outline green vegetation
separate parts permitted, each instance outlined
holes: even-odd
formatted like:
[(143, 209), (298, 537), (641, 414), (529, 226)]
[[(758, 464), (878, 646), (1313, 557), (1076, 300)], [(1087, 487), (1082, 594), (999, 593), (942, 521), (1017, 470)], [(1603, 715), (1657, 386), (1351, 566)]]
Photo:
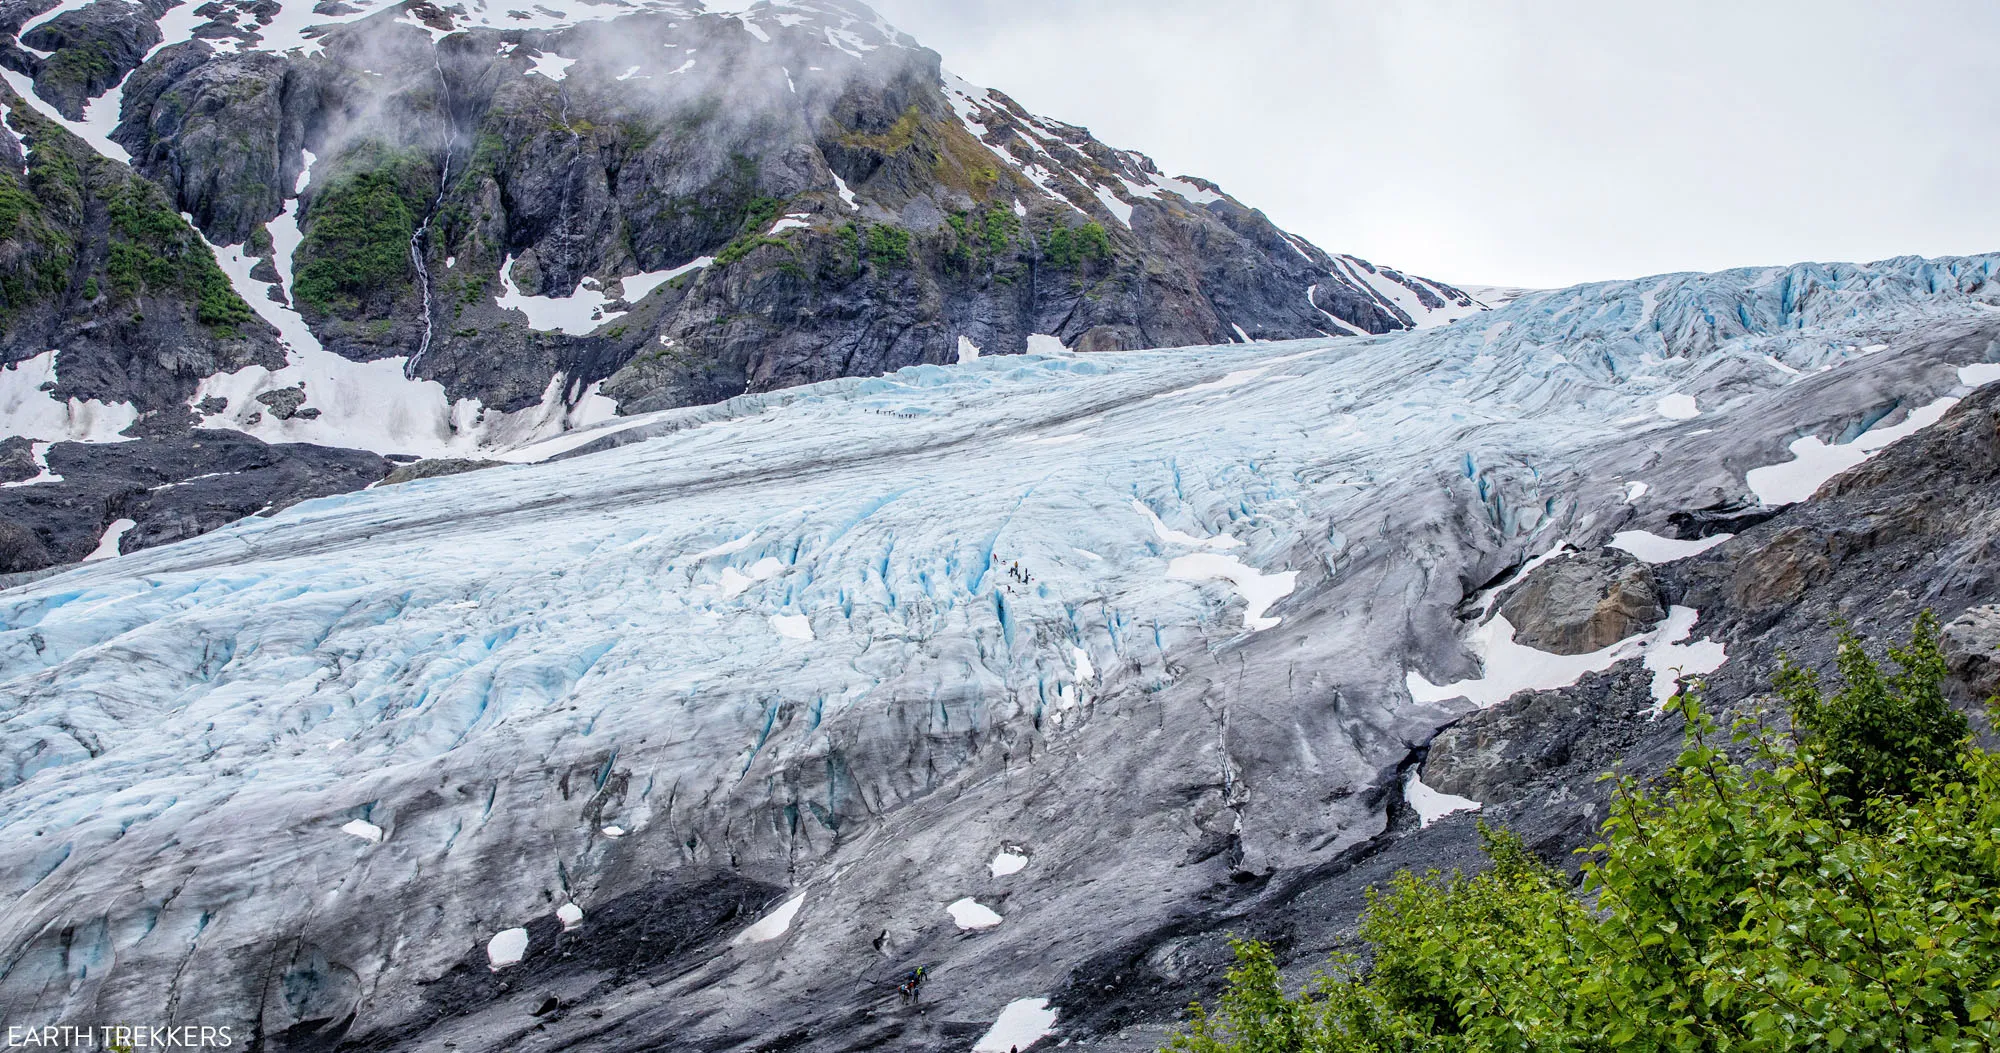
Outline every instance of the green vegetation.
[(194, 302), (197, 321), (224, 336), (237, 336), (237, 327), (254, 319), (254, 311), (240, 298), (207, 249), (156, 185), (129, 178), (106, 195), (105, 202), (111, 237), (104, 271), (114, 290), (127, 298), (175, 291)]
[(915, 141), (923, 122), (916, 106), (912, 105), (884, 132), (876, 134), (849, 132), (840, 138), (844, 145), (869, 149), (885, 155), (895, 155), (910, 147)]
[(788, 247), (785, 241), (764, 234), (783, 211), (784, 201), (760, 195), (750, 201), (739, 224), (737, 236), (716, 255), (715, 266), (726, 267), (738, 262), (759, 247), (767, 246)]
[(911, 237), (909, 230), (898, 227), (883, 225), (875, 225), (868, 228), (866, 238), (866, 254), (869, 261), (877, 267), (886, 269), (907, 268), (912, 264)]
[(107, 85), (116, 78), (117, 69), (108, 41), (90, 40), (60, 48), (46, 61), (41, 78), (51, 84), (73, 84), (87, 96), (90, 88)]
[(413, 205), (423, 172), (423, 162), (414, 154), (390, 152), (379, 147), (365, 147), (345, 163), (351, 173), (333, 182), (312, 202), (294, 284), (297, 300), (320, 311), (357, 311), (362, 301), (384, 290), (413, 281), (414, 273), (409, 246), (419, 221), (419, 208)]
[(1212, 1013), (1195, 1007), (1192, 1022), (1166, 1048), (1181, 1053), (1380, 1053), (1388, 1051), (1989, 1050), (2000, 1044), (2000, 757), (1975, 747), (1937, 689), (1945, 671), (1934, 620), (1924, 617), (1906, 647), (1890, 649), (1899, 672), (1885, 676), (1851, 634), (1839, 641), (1840, 690), (1828, 698), (1814, 678), (1786, 662), (1776, 678), (1796, 730), (1786, 737), (1744, 722), (1735, 732), (1748, 760), (1732, 758), (1691, 693), (1675, 702), (1688, 719), (1687, 746), (1672, 771), (1652, 787), (1621, 780), (1601, 844), (1590, 850), (1582, 894), (1511, 835), (1482, 828), (1492, 866), (1476, 876), (1405, 873), (1371, 896), (1360, 934), (1374, 946), (1371, 970), (1342, 957), (1297, 995), (1287, 996), (1270, 948), (1240, 941), (1227, 989)]
[(1075, 228), (1059, 226), (1050, 231), (1042, 242), (1043, 259), (1058, 269), (1073, 269), (1088, 261), (1106, 259), (1112, 255), (1111, 243), (1103, 227), (1094, 221)]

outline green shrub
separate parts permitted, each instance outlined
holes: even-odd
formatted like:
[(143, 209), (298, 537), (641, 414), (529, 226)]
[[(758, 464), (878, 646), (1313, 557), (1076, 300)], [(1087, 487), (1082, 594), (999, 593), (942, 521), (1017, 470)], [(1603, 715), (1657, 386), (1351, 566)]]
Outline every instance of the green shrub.
[(415, 281), (409, 246), (418, 224), (418, 211), (411, 203), (417, 159), (375, 148), (366, 148), (352, 164), (356, 171), (329, 184), (311, 203), (293, 290), (299, 301), (320, 311), (355, 311), (362, 300), (388, 288)]
[[(1579, 894), (1513, 837), (1482, 828), (1492, 866), (1477, 876), (1405, 873), (1371, 895), (1360, 933), (1374, 947), (1371, 970), (1341, 958), (1294, 997), (1285, 994), (1268, 948), (1244, 942), (1214, 1013), (1199, 1010), (1166, 1048), (1183, 1053), (1330, 1053), (1340, 1051), (1988, 1050), (2000, 1047), (2000, 760), (1974, 746), (1940, 713), (1943, 666), (1933, 620), (1925, 618), (1906, 647), (1891, 650), (1901, 672), (1884, 678), (1857, 639), (1843, 636), (1839, 661), (1844, 689), (1830, 700), (1788, 663), (1777, 678), (1801, 730), (1794, 738), (1738, 727), (1749, 758), (1739, 761), (1711, 741), (1715, 731), (1692, 694), (1676, 701), (1688, 720), (1687, 745), (1674, 768), (1653, 787), (1621, 781)], [(1871, 767), (1855, 772), (1836, 757)]]
[(1107, 258), (1113, 253), (1109, 239), (1100, 223), (1090, 222), (1076, 228), (1056, 227), (1043, 240), (1043, 259), (1058, 269), (1073, 269), (1088, 261)]
[(1841, 633), (1835, 659), (1844, 687), (1830, 698), (1823, 696), (1817, 674), (1784, 658), (1775, 683), (1793, 715), (1796, 729), (1824, 759), (1844, 769), (1830, 781), (1835, 793), (1848, 800), (1856, 815), (1866, 802), (1908, 797), (1932, 781), (1963, 779), (1961, 745), (1969, 732), (1968, 721), (1947, 703), (1938, 687), (1947, 673), (1935, 617), (1927, 612), (1916, 622), (1910, 647), (1889, 649), (1900, 671), (1886, 679), (1851, 632)]
[(866, 254), (869, 261), (879, 268), (892, 269), (909, 267), (912, 261), (910, 232), (903, 228), (885, 225), (877, 225), (868, 228), (866, 239)]
[(783, 211), (784, 202), (774, 198), (759, 196), (750, 201), (738, 226), (737, 236), (716, 254), (714, 266), (727, 267), (740, 261), (756, 249), (765, 246), (789, 247), (784, 240), (764, 235)]

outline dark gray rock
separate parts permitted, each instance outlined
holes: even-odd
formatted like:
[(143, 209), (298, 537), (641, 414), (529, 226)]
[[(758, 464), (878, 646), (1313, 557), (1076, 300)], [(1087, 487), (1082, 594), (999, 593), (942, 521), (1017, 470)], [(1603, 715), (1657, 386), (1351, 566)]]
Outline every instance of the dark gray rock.
[(246, 516), (274, 511), (306, 499), (357, 490), (380, 479), (390, 466), (376, 454), (298, 444), (268, 445), (252, 437), (231, 431), (195, 431), (189, 435), (115, 444), (60, 443), (49, 449), (48, 462), (62, 480), (0, 490), (0, 573), (30, 571), (79, 560), (94, 549), (108, 524), (123, 517), (137, 522), (121, 539), (124, 554), (198, 535)]
[(1536, 779), (1571, 766), (1594, 773), (1614, 765), (1651, 716), (1650, 675), (1628, 662), (1607, 674), (1589, 674), (1573, 689), (1525, 692), (1500, 705), (1471, 713), (1441, 730), (1432, 741), (1419, 773), (1425, 784), (1437, 790), (1492, 805), (1516, 799)]
[[(1379, 333), (1412, 325), (1410, 316), (1366, 281), (1402, 288), (1424, 305), (1470, 304), (1461, 292), (1355, 259), (1328, 257), (1227, 196), (1197, 206), (1176, 196), (1132, 197), (1129, 226), (1104, 204), (1094, 187), (1159, 178), (1150, 159), (1099, 144), (1086, 129), (1036, 119), (996, 92), (976, 140), (944, 97), (937, 55), (917, 47), (882, 47), (860, 58), (830, 48), (814, 26), (776, 27), (766, 45), (726, 16), (668, 20), (637, 16), (547, 33), (469, 29), (439, 41), (386, 13), (327, 33), (320, 56), (220, 55), (199, 40), (165, 49), (130, 78), (118, 140), (218, 244), (256, 238), (298, 178), (302, 148), (320, 155), (300, 208), (297, 304), (327, 348), (355, 360), (414, 354), (416, 373), (503, 412), (537, 404), (558, 372), (575, 388), (596, 381), (629, 412), (714, 402), (736, 394), (956, 359), (961, 336), (991, 355), (1018, 352), (1039, 332), (1084, 350), (1229, 342), (1238, 328), (1256, 338), (1304, 337), (1350, 327)], [(559, 296), (633, 272), (673, 268), (707, 254), (723, 261), (673, 282), (587, 336), (532, 330), (494, 303), (505, 259), (524, 293)], [(731, 77), (619, 80), (628, 56), (657, 53), (670, 41)], [(365, 199), (363, 213), (388, 219), (376, 269), (355, 266), (350, 235), (334, 229)], [(994, 152), (1045, 165), (1052, 134), (1076, 161), (1050, 176), (1053, 198)], [(524, 74), (535, 51), (589, 56), (559, 81)], [(1106, 253), (1081, 259), (1058, 247), (1089, 222), (1105, 233)], [(770, 236), (772, 209), (811, 217), (808, 226)], [(877, 253), (861, 243), (879, 230), (898, 247)], [(420, 17), (447, 28), (450, 11), (425, 8)], [(421, 266), (391, 244), (418, 243)], [(836, 180), (852, 188), (858, 209), (841, 200)]]
[(2000, 606), (1985, 606), (1970, 610), (1946, 626), (1942, 641), (1954, 680), (1977, 702), (2000, 695)]
[[(197, 233), (176, 214), (170, 198), (125, 167), (101, 158), (70, 132), (43, 118), (0, 85), (0, 98), (10, 102), (9, 128), (29, 141), (31, 172), (22, 186), (33, 212), (0, 255), (0, 279), (34, 294), (25, 302), (12, 305), (0, 325), (0, 362), (15, 362), (61, 348), (60, 370), (54, 398), (132, 403), (141, 417), (129, 435), (185, 433), (195, 421), (187, 406), (204, 377), (253, 365), (280, 368), (285, 360), (275, 332), (238, 298)], [(126, 253), (124, 266), (112, 267), (112, 252)]]
[(264, 392), (256, 396), (256, 401), (268, 407), (271, 416), (280, 420), (288, 420), (298, 413), (306, 398), (303, 384), (297, 387), (276, 389)]
[(1617, 550), (1603, 549), (1596, 552), (1565, 557), (1541, 565), (1508, 593), (1498, 610), (1515, 628), (1515, 640), (1538, 649), (1564, 655), (1590, 654), (1644, 631), (1666, 617), (1651, 567)]
[(394, 468), (382, 481), (382, 485), (393, 485), (416, 480), (446, 476), (503, 466), (504, 462), (468, 459), (442, 458), (438, 459), (427, 459)]
[(0, 483), (21, 481), (33, 478), (40, 474), (40, 468), (33, 455), (33, 442), (21, 437), (9, 437), (0, 441)]
[(141, 4), (123, 0), (95, 0), (85, 6), (65, 12), (37, 26), (21, 38), (22, 44), (51, 54), (33, 76), (37, 93), (70, 120), (81, 120), (85, 103), (118, 84), (162, 38), (155, 21), (172, 4), (151, 0)]

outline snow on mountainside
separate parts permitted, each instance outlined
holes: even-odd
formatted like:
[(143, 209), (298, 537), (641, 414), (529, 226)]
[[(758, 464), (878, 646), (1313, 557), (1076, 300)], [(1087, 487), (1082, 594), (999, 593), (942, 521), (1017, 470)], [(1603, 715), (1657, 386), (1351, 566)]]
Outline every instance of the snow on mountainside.
[[(1665, 562), (1679, 512), (1756, 508), (1749, 473), (1789, 461), (1802, 440), (1843, 449), (2000, 376), (2000, 256), (1675, 275), (1527, 295), (1485, 317), (1415, 333), (1088, 355), (1061, 352), (928, 365), (654, 413), (577, 435), (603, 452), (322, 499), (0, 595), (0, 847), (0, 1004), (54, 1019), (198, 1018), (300, 1043), (332, 1035), (367, 1043), (556, 1044), (733, 1049), (792, 1033), (801, 1049), (948, 1048), (1033, 1006), (1037, 1030), (1064, 1026), (1063, 986), (1090, 956), (1234, 886), (1251, 896), (1274, 874), (1302, 874), (1384, 830), (1382, 787), (1401, 784), (1412, 746), (1501, 684), (1552, 688), (1596, 666), (1529, 647), (1481, 589), (1614, 540)], [(1726, 661), (1696, 609), (1679, 607), (1609, 650), (1657, 666), (1656, 683)], [(875, 1016), (881, 977), (928, 964), (939, 1017)], [(593, 1012), (533, 1016), (544, 995)]]
[[(0, 181), (17, 184), (38, 213), (0, 265), (15, 290), (0, 317), (0, 362), (25, 362), (52, 387), (30, 409), (79, 421), (59, 435), (29, 435), (13, 413), (0, 418), (0, 434), (59, 445), (102, 436), (107, 413), (129, 421), (117, 473), (169, 484), (216, 472), (197, 457), (161, 454), (150, 440), (221, 429), (255, 437), (313, 486), (283, 496), (243, 478), (226, 497), (236, 515), (346, 485), (327, 448), (394, 457), (485, 459), (614, 417), (1050, 344), (1094, 351), (1395, 331), (1441, 324), (1482, 309), (1463, 291), (1308, 244), (1204, 180), (1163, 175), (1152, 162), (950, 75), (937, 57), (857, 2), (774, 0), (716, 10), (663, 0), (530, 5), (222, 0), (164, 8), (115, 0), (32, 0), (1, 15)], [(0, 573), (61, 565), (92, 551), (122, 496), (77, 476), (0, 506)], [(130, 549), (190, 535), (227, 516), (162, 499), (126, 540)], [(50, 504), (103, 506), (101, 517), (50, 514)]]

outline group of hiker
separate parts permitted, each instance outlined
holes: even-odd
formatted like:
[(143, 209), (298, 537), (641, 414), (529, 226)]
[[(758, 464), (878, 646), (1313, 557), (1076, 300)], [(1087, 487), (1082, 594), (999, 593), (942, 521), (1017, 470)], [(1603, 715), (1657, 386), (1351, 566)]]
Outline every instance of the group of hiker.
[[(1033, 580), (1031, 573), (1024, 569), (1018, 561), (1014, 561), (1007, 566), (1008, 575), (1016, 582), (1024, 586), (1031, 584)], [(1000, 562), (997, 555), (993, 557), (994, 562)]]

